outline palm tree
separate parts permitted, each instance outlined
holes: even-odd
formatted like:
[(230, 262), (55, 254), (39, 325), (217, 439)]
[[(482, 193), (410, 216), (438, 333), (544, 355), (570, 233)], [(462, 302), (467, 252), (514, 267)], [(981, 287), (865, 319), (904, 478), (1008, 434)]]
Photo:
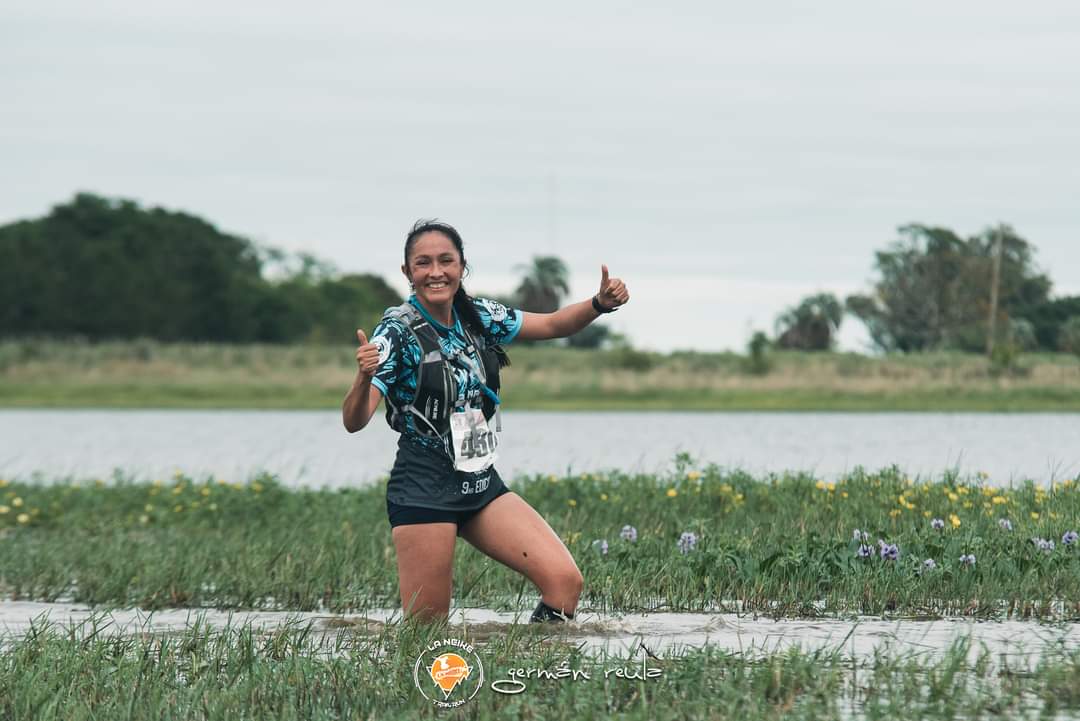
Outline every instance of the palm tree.
[(523, 311), (552, 313), (559, 308), (564, 297), (569, 294), (568, 271), (562, 260), (553, 256), (534, 256), (530, 265), (520, 265), (516, 268), (524, 273), (521, 283), (515, 292), (518, 305)]

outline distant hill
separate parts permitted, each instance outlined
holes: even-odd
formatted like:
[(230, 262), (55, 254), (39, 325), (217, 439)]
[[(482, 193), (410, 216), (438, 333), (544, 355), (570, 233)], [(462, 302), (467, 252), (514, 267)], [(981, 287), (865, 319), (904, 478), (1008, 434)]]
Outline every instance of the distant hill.
[(142, 208), (134, 202), (81, 193), (68, 203), (55, 206), (46, 217), (0, 226), (0, 337), (50, 336), (57, 337), (81, 336), (93, 340), (145, 337), (168, 341), (272, 342), (351, 341), (357, 327), (372, 328), (386, 307), (400, 303), (403, 299), (379, 276), (368, 274), (335, 275), (327, 265), (310, 256), (301, 256), (301, 267), (272, 282), (263, 276), (267, 261), (285, 258), (279, 250), (260, 248), (245, 238), (221, 232), (210, 223), (193, 215), (156, 208)]

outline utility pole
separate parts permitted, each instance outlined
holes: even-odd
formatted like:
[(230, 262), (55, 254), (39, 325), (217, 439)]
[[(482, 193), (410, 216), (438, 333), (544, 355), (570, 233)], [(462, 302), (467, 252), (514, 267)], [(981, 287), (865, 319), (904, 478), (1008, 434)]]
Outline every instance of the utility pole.
[(996, 233), (996, 239), (992, 262), (992, 274), (990, 304), (987, 338), (987, 356), (991, 357), (993, 353), (996, 333), (996, 327), (1001, 265), (1003, 249), (1003, 228), (999, 223)]

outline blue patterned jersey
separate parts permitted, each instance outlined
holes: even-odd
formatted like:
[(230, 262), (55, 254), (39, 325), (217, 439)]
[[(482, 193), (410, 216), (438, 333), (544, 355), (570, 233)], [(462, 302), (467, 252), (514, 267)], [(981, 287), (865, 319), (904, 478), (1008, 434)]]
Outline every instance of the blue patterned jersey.
[[(399, 408), (410, 403), (416, 393), (417, 373), (421, 356), (421, 348), (404, 321), (385, 315), (376, 327), (370, 341), (378, 347), (380, 364), (371, 382), (386, 398)], [(474, 298), (473, 303), (483, 324), (485, 337), (488, 343), (508, 344), (518, 335), (523, 319), (522, 312), (488, 299)], [(443, 352), (451, 355), (455, 349), (462, 350), (468, 345), (457, 312), (453, 312), (454, 326), (448, 327), (435, 320), (412, 294), (407, 300), (421, 313), (438, 335)], [(452, 365), (459, 393), (454, 408), (469, 406), (481, 408), (480, 380), (474, 374), (456, 365)], [(417, 419), (410, 413), (405, 413), (405, 433), (413, 440), (445, 454), (445, 449), (437, 439), (420, 435), (416, 430)], [(475, 352), (473, 357), (477, 364), (483, 364), (479, 354)]]

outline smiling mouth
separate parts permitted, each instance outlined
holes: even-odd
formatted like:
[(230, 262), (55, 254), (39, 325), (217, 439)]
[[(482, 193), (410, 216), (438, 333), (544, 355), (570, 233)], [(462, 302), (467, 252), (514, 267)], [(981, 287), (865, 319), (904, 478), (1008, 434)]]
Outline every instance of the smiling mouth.
[(426, 285), (430, 289), (442, 289), (448, 287), (448, 283), (444, 282), (438, 282), (434, 283), (430, 283)]

